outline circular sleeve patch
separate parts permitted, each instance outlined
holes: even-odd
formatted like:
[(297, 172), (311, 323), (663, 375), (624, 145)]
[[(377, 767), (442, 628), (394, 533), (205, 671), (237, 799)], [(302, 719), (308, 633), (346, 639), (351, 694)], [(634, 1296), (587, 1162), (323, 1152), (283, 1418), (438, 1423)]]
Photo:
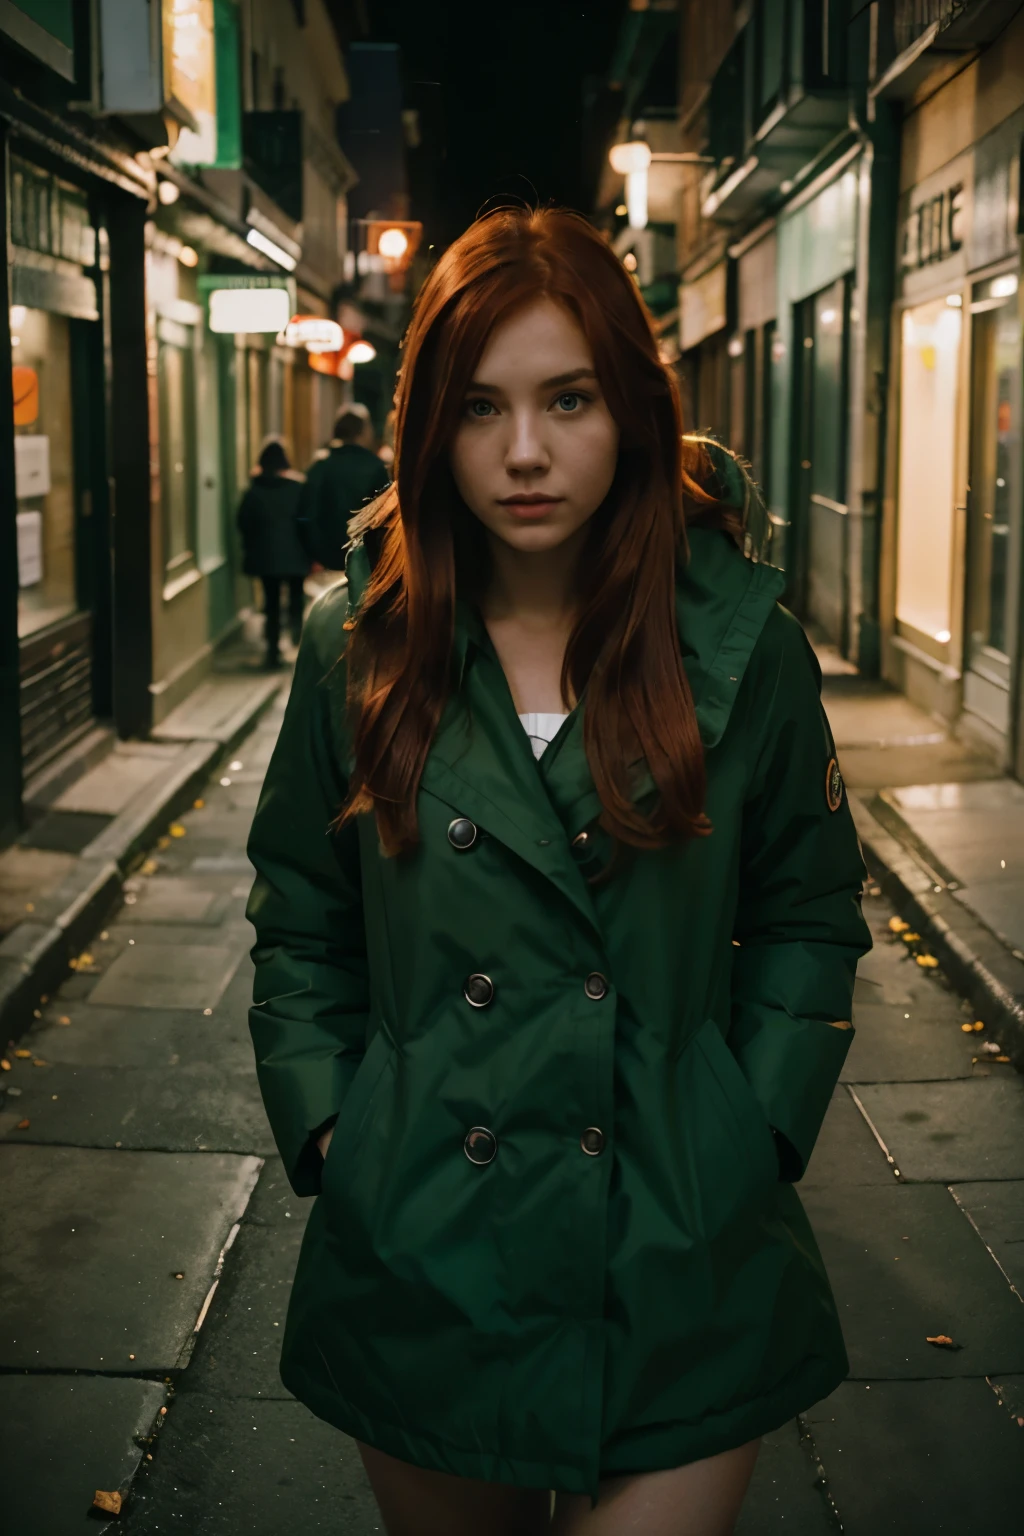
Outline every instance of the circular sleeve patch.
[(844, 790), (844, 782), (836, 758), (832, 757), (829, 761), (826, 773), (826, 797), (829, 810), (834, 813), (839, 810), (842, 803)]

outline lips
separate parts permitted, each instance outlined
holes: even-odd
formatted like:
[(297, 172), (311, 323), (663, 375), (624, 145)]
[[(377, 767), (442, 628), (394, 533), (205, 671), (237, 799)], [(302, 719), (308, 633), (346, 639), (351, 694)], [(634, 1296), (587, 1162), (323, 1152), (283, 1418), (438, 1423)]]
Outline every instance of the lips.
[(547, 516), (564, 498), (539, 495), (504, 499), (501, 503), (514, 518), (521, 521), (533, 521), (540, 520)]

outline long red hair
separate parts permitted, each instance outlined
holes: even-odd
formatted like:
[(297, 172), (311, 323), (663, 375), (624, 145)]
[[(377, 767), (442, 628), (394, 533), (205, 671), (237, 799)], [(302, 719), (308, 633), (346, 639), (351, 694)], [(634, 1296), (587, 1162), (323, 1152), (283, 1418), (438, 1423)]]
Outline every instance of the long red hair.
[[(456, 593), (472, 596), (486, 578), (486, 548), (480, 527), (455, 490), (447, 452), (460, 419), (467, 388), (493, 326), (542, 295), (566, 307), (590, 345), (602, 393), (620, 431), (619, 464), (610, 494), (594, 516), (580, 563), (577, 616), (563, 662), (562, 692), (583, 700), (585, 750), (608, 832), (623, 843), (647, 849), (705, 832), (705, 769), (694, 704), (680, 651), (675, 608), (676, 560), (686, 557), (684, 502), (707, 515), (715, 501), (701, 486), (700, 446), (684, 447), (679, 394), (674, 375), (661, 361), (651, 319), (632, 280), (601, 236), (580, 215), (560, 210), (499, 209), (478, 220), (446, 251), (421, 288), (406, 337), (396, 397), (394, 485), (352, 524), (354, 533), (369, 531), (379, 552), (349, 640), (347, 685), (355, 764), (342, 822), (361, 812), (374, 812), (384, 852), (397, 854), (418, 842), (415, 795), (449, 691)], [(631, 798), (631, 767), (643, 758), (659, 791), (655, 807), (645, 816)]]

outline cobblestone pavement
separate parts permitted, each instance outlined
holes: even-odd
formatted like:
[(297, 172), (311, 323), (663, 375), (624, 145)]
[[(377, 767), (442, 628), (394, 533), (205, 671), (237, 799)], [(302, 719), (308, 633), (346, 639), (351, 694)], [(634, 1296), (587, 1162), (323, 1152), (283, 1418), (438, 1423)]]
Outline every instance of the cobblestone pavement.
[[(382, 1528), (352, 1444), (287, 1396), (276, 1375), (286, 1301), (308, 1205), (292, 1196), (283, 1177), (258, 1096), (246, 1023), (251, 974), (243, 910), (251, 876), (243, 845), (281, 716), (282, 700), (133, 880), (123, 910), (91, 948), (12, 1058), (0, 1123), (0, 1315), (0, 1406), (5, 1518), (17, 1536), (59, 1536), (96, 1527), (88, 1511), (95, 1488), (127, 1495), (118, 1528), (133, 1536), (180, 1531), (190, 1536), (369, 1536)], [(828, 1400), (766, 1438), (739, 1535), (977, 1536), (1018, 1526), (1024, 1491), (1024, 1084), (952, 991), (909, 933), (894, 933), (881, 896), (866, 899), (877, 947), (860, 968), (852, 1052), (801, 1191), (829, 1268), (847, 1335), (852, 1375)]]

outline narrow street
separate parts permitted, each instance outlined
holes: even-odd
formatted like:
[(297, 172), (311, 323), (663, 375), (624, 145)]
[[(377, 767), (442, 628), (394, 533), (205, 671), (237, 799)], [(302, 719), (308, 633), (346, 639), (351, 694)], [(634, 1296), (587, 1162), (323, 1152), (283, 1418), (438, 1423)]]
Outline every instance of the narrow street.
[[(66, 1536), (89, 1527), (94, 1489), (126, 1496), (118, 1527), (133, 1536), (278, 1536), (284, 1528), (333, 1536), (368, 1536), (382, 1529), (353, 1445), (287, 1396), (276, 1375), (280, 1332), (307, 1208), (288, 1189), (261, 1109), (247, 1030), (251, 935), (243, 915), (251, 875), (243, 845), (284, 706), (284, 693), (193, 808), (174, 825), (126, 888), (125, 903), (13, 1053), (0, 1135), (4, 1204), (0, 1242), (0, 1405), (5, 1513), (16, 1536)], [(853, 1536), (975, 1536), (1015, 1525), (1024, 1495), (1024, 1086), (991, 1037), (946, 983), (879, 894), (866, 900), (876, 947), (859, 969), (855, 1041), (802, 1190), (835, 1288), (850, 1353), (851, 1378), (829, 1399), (767, 1438), (739, 1529), (740, 1536), (826, 1536), (841, 1529)]]

